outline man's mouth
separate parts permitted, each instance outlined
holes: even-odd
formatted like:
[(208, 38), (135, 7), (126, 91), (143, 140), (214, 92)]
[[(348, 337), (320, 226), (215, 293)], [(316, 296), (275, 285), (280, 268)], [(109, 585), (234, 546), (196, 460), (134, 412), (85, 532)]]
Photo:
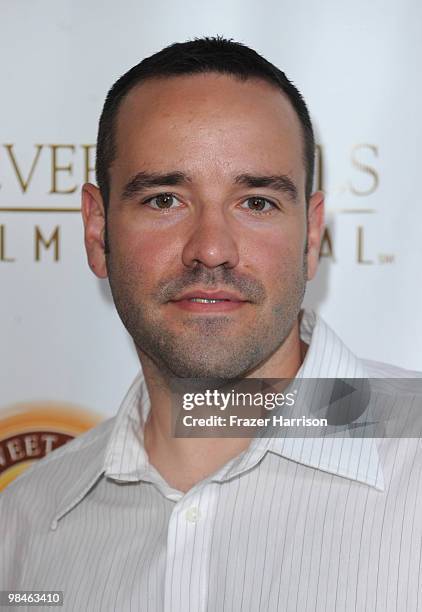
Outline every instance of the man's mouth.
[(194, 290), (183, 294), (178, 298), (169, 302), (180, 308), (193, 313), (203, 313), (226, 312), (238, 309), (243, 306), (248, 302), (233, 292), (222, 291), (208, 292), (204, 290)]
[(190, 302), (203, 303), (214, 303), (231, 301), (232, 300), (222, 299), (215, 299), (197, 298), (189, 298), (188, 302), (189, 300)]

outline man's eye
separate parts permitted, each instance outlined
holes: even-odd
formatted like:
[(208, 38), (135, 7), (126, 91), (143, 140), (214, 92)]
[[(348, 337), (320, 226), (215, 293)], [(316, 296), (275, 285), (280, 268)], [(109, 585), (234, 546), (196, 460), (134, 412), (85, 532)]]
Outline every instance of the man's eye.
[(173, 194), (169, 193), (164, 193), (147, 199), (142, 203), (149, 205), (151, 208), (164, 210), (173, 207), (173, 204), (180, 203), (180, 201)]
[(251, 211), (260, 213), (265, 212), (263, 213), (269, 212), (277, 206), (268, 199), (260, 197), (250, 197), (241, 204), (246, 204), (247, 208)]

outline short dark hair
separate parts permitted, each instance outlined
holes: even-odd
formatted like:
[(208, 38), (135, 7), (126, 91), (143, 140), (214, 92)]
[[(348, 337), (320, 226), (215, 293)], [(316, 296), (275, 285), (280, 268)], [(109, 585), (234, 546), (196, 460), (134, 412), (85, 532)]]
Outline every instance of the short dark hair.
[(283, 72), (252, 49), (243, 44), (220, 37), (205, 37), (181, 43), (174, 43), (140, 62), (118, 79), (108, 92), (100, 118), (97, 141), (96, 168), (96, 176), (105, 207), (107, 207), (110, 193), (109, 170), (116, 154), (115, 133), (116, 116), (121, 102), (131, 89), (148, 79), (205, 73), (219, 73), (234, 76), (244, 81), (250, 78), (260, 78), (277, 87), (286, 95), (297, 114), (303, 128), (304, 160), (306, 175), (305, 195), (307, 203), (311, 194), (313, 185), (315, 144), (313, 128), (307, 107), (301, 94)]

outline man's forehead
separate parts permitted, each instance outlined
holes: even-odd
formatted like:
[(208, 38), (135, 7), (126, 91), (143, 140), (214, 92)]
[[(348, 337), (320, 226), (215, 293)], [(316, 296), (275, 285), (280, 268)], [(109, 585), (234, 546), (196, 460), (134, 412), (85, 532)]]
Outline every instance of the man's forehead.
[(245, 80), (221, 74), (206, 74), (182, 76), (147, 80), (128, 93), (119, 110), (117, 123), (115, 168), (121, 167), (124, 181), (141, 170), (152, 172), (167, 172), (176, 169), (192, 175), (208, 177), (212, 174), (227, 178), (243, 173), (269, 175), (290, 174), (298, 185), (303, 182), (304, 164), (303, 132), (298, 117), (284, 93), (261, 79), (249, 79)]
[[(250, 122), (256, 121), (257, 116), (280, 123), (290, 124), (300, 131), (300, 121), (290, 101), (281, 89), (259, 77), (250, 77), (242, 80), (238, 76), (211, 72), (205, 73), (149, 78), (133, 87), (122, 100), (117, 116), (117, 129), (123, 127), (125, 123), (138, 119), (140, 126), (142, 118), (167, 120), (176, 115), (180, 117), (192, 114), (197, 117), (206, 112), (219, 113), (223, 116), (232, 117), (239, 111), (250, 116)], [(210, 122), (213, 117), (209, 116)]]

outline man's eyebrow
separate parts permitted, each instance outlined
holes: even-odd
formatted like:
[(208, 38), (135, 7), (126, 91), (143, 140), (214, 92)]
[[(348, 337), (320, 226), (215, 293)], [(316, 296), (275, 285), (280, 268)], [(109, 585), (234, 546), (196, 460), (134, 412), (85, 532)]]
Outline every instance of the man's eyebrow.
[(285, 193), (293, 202), (297, 202), (298, 198), (298, 192), (294, 183), (290, 177), (286, 175), (260, 175), (240, 174), (235, 179), (235, 183), (251, 188), (260, 188), (267, 187)]
[[(122, 199), (129, 199), (135, 196), (143, 190), (154, 187), (170, 186), (169, 187), (192, 182), (191, 178), (184, 173), (179, 171), (164, 173), (150, 172), (140, 171), (128, 181), (122, 192)], [(235, 177), (235, 183), (242, 185), (249, 188), (262, 188), (267, 187), (285, 193), (295, 203), (298, 198), (298, 194), (296, 186), (290, 177), (286, 175), (261, 175), (241, 174)]]
[(190, 182), (192, 181), (188, 176), (183, 173), (178, 171), (166, 173), (147, 172), (141, 171), (129, 180), (123, 189), (122, 194), (122, 199), (128, 199), (136, 195), (143, 190), (151, 187), (168, 186), (174, 186)]

